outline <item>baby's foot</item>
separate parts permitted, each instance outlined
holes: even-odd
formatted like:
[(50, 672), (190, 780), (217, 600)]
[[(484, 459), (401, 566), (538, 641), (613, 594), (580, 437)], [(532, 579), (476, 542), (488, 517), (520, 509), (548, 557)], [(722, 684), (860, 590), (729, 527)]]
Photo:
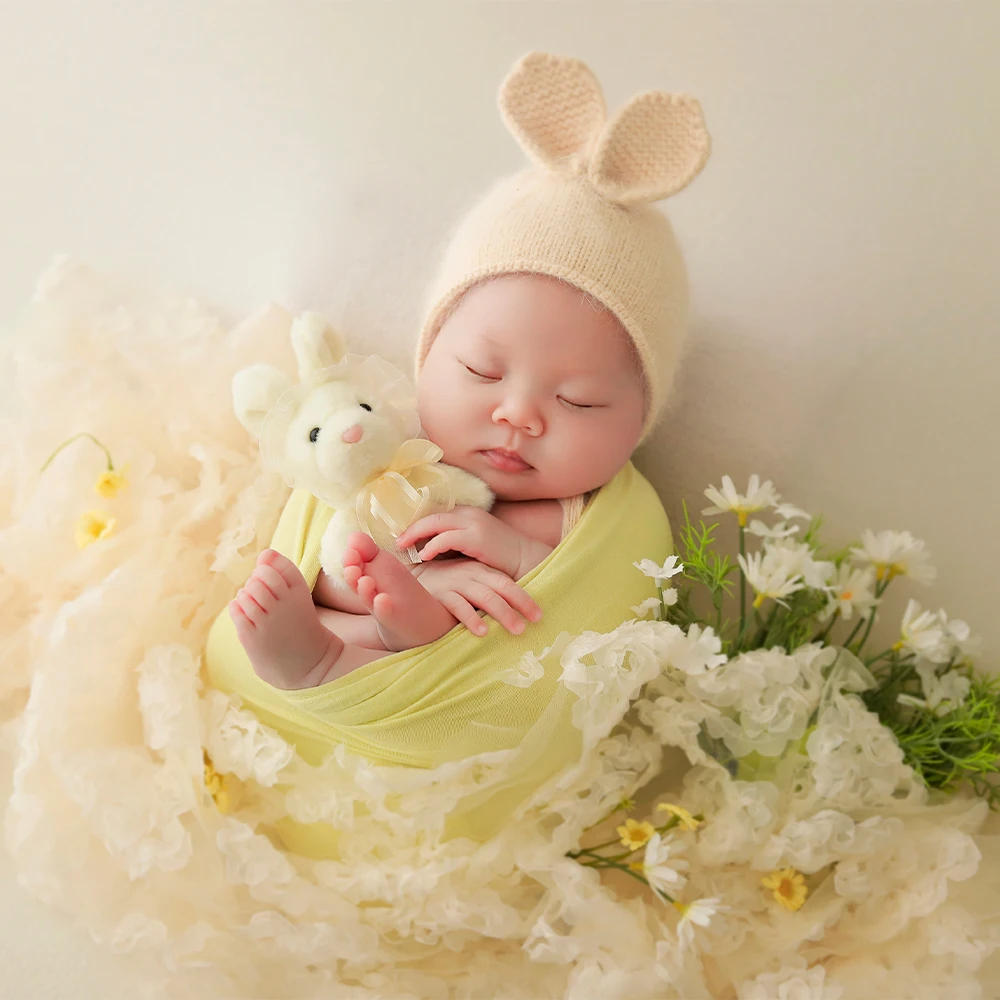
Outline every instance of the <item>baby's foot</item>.
[(257, 675), (273, 686), (284, 689), (312, 687), (321, 682), (335, 665), (344, 649), (343, 641), (320, 623), (307, 583), (299, 570), (289, 559), (272, 549), (267, 549), (259, 555), (254, 572), (229, 606), (229, 612), (236, 626), (237, 635)]
[(343, 558), (345, 580), (358, 595), (376, 620), (382, 640), (390, 650), (404, 650), (435, 641), (453, 628), (457, 621), (417, 580), (405, 565), (389, 553), (379, 549), (369, 535), (359, 532), (349, 536)]

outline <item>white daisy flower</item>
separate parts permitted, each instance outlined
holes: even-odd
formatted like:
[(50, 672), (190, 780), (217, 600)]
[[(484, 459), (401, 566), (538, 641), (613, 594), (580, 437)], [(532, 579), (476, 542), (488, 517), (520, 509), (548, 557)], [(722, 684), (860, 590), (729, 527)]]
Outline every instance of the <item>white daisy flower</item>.
[(961, 619), (948, 619), (945, 611), (941, 609), (938, 613), (945, 632), (945, 639), (952, 644), (952, 656), (960, 655), (965, 658), (975, 658), (982, 654), (982, 641), (980, 636), (972, 635), (969, 625)]
[(971, 684), (969, 678), (955, 671), (948, 671), (936, 679), (938, 683), (931, 692), (927, 692), (928, 704), (939, 716), (946, 714), (961, 706), (968, 694)]
[(784, 521), (780, 521), (772, 526), (768, 526), (765, 522), (755, 519), (750, 521), (747, 529), (750, 533), (762, 538), (769, 539), (782, 539), (790, 537), (800, 531), (799, 526), (789, 525)]
[(806, 543), (787, 540), (773, 541), (766, 546), (766, 551), (787, 553), (789, 564), (802, 576), (806, 586), (815, 589), (827, 589), (829, 580), (835, 572), (835, 564), (831, 562), (816, 560), (814, 550)]
[(686, 882), (686, 877), (681, 873), (687, 869), (689, 862), (680, 858), (672, 859), (670, 865), (666, 864), (675, 845), (673, 837), (662, 838), (660, 833), (655, 833), (647, 843), (641, 866), (642, 871), (651, 888), (660, 898), (665, 900), (664, 894), (680, 890)]
[(694, 925), (708, 927), (713, 916), (725, 908), (719, 905), (721, 901), (717, 896), (697, 900), (689, 904), (678, 902), (673, 904), (682, 914), (677, 928), (678, 938), (682, 947), (690, 947), (694, 940)]
[(936, 663), (947, 663), (951, 656), (951, 643), (946, 640), (939, 614), (921, 609), (917, 601), (910, 599), (905, 610), (900, 630), (901, 638), (891, 647), (896, 651), (906, 651)]
[(747, 493), (743, 496), (736, 491), (732, 479), (728, 476), (722, 476), (722, 492), (711, 485), (703, 493), (716, 505), (702, 510), (703, 515), (717, 514), (733, 512), (738, 515), (740, 526), (746, 526), (748, 514), (774, 506), (779, 502), (779, 497), (770, 480), (761, 484), (758, 475), (754, 474), (750, 477)]
[(812, 521), (812, 516), (800, 508), (788, 503), (779, 503), (776, 507), (776, 513), (783, 521), (787, 521), (795, 519), (803, 519), (807, 521)]
[(963, 703), (971, 686), (969, 678), (955, 671), (948, 671), (939, 676), (936, 671), (935, 665), (927, 661), (920, 661), (916, 667), (925, 697), (923, 699), (907, 694), (897, 695), (898, 702), (919, 708), (933, 710), (937, 716), (947, 715)]
[[(651, 597), (641, 602), (639, 605), (631, 607), (631, 610), (636, 617), (642, 619), (646, 618), (651, 612), (656, 613), (660, 611), (661, 603), (658, 597)], [(676, 591), (673, 592), (676, 600)]]
[(802, 576), (797, 572), (798, 556), (783, 550), (770, 550), (763, 553), (754, 553), (745, 558), (742, 554), (736, 557), (750, 585), (757, 595), (754, 600), (754, 607), (758, 609), (766, 598), (770, 598), (787, 607), (782, 598), (789, 596), (804, 587)]
[(657, 586), (662, 586), (663, 582), (682, 572), (684, 567), (676, 555), (670, 557), (660, 566), (650, 559), (646, 559), (633, 563), (634, 567), (638, 569), (645, 575), (654, 579)]
[(914, 538), (908, 531), (900, 532), (885, 530), (876, 534), (869, 530), (862, 534), (862, 547), (850, 550), (857, 561), (874, 565), (878, 581), (891, 580), (896, 576), (907, 576), (921, 583), (932, 583), (936, 576), (936, 569), (929, 564), (929, 556), (924, 550), (925, 542)]
[(873, 593), (876, 581), (874, 568), (870, 566), (858, 568), (844, 562), (836, 571), (829, 585), (830, 589), (829, 601), (821, 614), (821, 620), (827, 620), (838, 610), (843, 620), (847, 621), (851, 619), (855, 611), (863, 617), (878, 603)]

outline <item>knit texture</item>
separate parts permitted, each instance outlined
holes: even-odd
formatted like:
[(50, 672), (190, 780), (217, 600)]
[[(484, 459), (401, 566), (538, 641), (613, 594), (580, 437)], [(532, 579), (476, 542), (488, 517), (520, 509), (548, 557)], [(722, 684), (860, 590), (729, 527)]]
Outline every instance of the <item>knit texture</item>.
[(647, 408), (642, 437), (650, 431), (667, 395), (679, 361), (688, 307), (687, 279), (683, 259), (669, 221), (652, 203), (679, 191), (697, 175), (707, 159), (710, 143), (698, 102), (688, 96), (651, 92), (638, 94), (608, 123), (602, 91), (591, 70), (578, 60), (532, 52), (518, 62), (501, 86), (499, 104), (503, 120), (534, 166), (500, 181), (475, 205), (456, 228), (431, 291), (417, 346), (416, 368), (418, 373), (443, 322), (467, 290), (488, 277), (529, 271), (561, 279), (592, 295), (615, 315), (634, 342), (644, 370), (647, 387)]

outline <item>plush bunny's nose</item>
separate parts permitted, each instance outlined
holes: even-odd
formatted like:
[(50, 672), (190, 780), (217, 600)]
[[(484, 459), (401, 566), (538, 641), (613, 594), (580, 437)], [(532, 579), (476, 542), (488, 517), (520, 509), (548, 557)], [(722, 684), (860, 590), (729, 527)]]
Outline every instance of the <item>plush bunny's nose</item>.
[(361, 426), (356, 424), (345, 430), (342, 436), (342, 440), (346, 443), (351, 444), (359, 442), (362, 438), (363, 434), (363, 430)]

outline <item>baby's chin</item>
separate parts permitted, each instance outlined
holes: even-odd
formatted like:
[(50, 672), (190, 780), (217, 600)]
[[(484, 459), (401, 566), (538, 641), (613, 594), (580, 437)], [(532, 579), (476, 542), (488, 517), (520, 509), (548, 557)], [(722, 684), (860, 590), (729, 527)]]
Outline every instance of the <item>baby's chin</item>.
[(586, 485), (581, 489), (576, 488), (577, 484), (561, 481), (546, 481), (540, 477), (527, 473), (516, 477), (506, 476), (483, 476), (498, 501), (517, 502), (566, 499), (596, 489), (600, 484)]

